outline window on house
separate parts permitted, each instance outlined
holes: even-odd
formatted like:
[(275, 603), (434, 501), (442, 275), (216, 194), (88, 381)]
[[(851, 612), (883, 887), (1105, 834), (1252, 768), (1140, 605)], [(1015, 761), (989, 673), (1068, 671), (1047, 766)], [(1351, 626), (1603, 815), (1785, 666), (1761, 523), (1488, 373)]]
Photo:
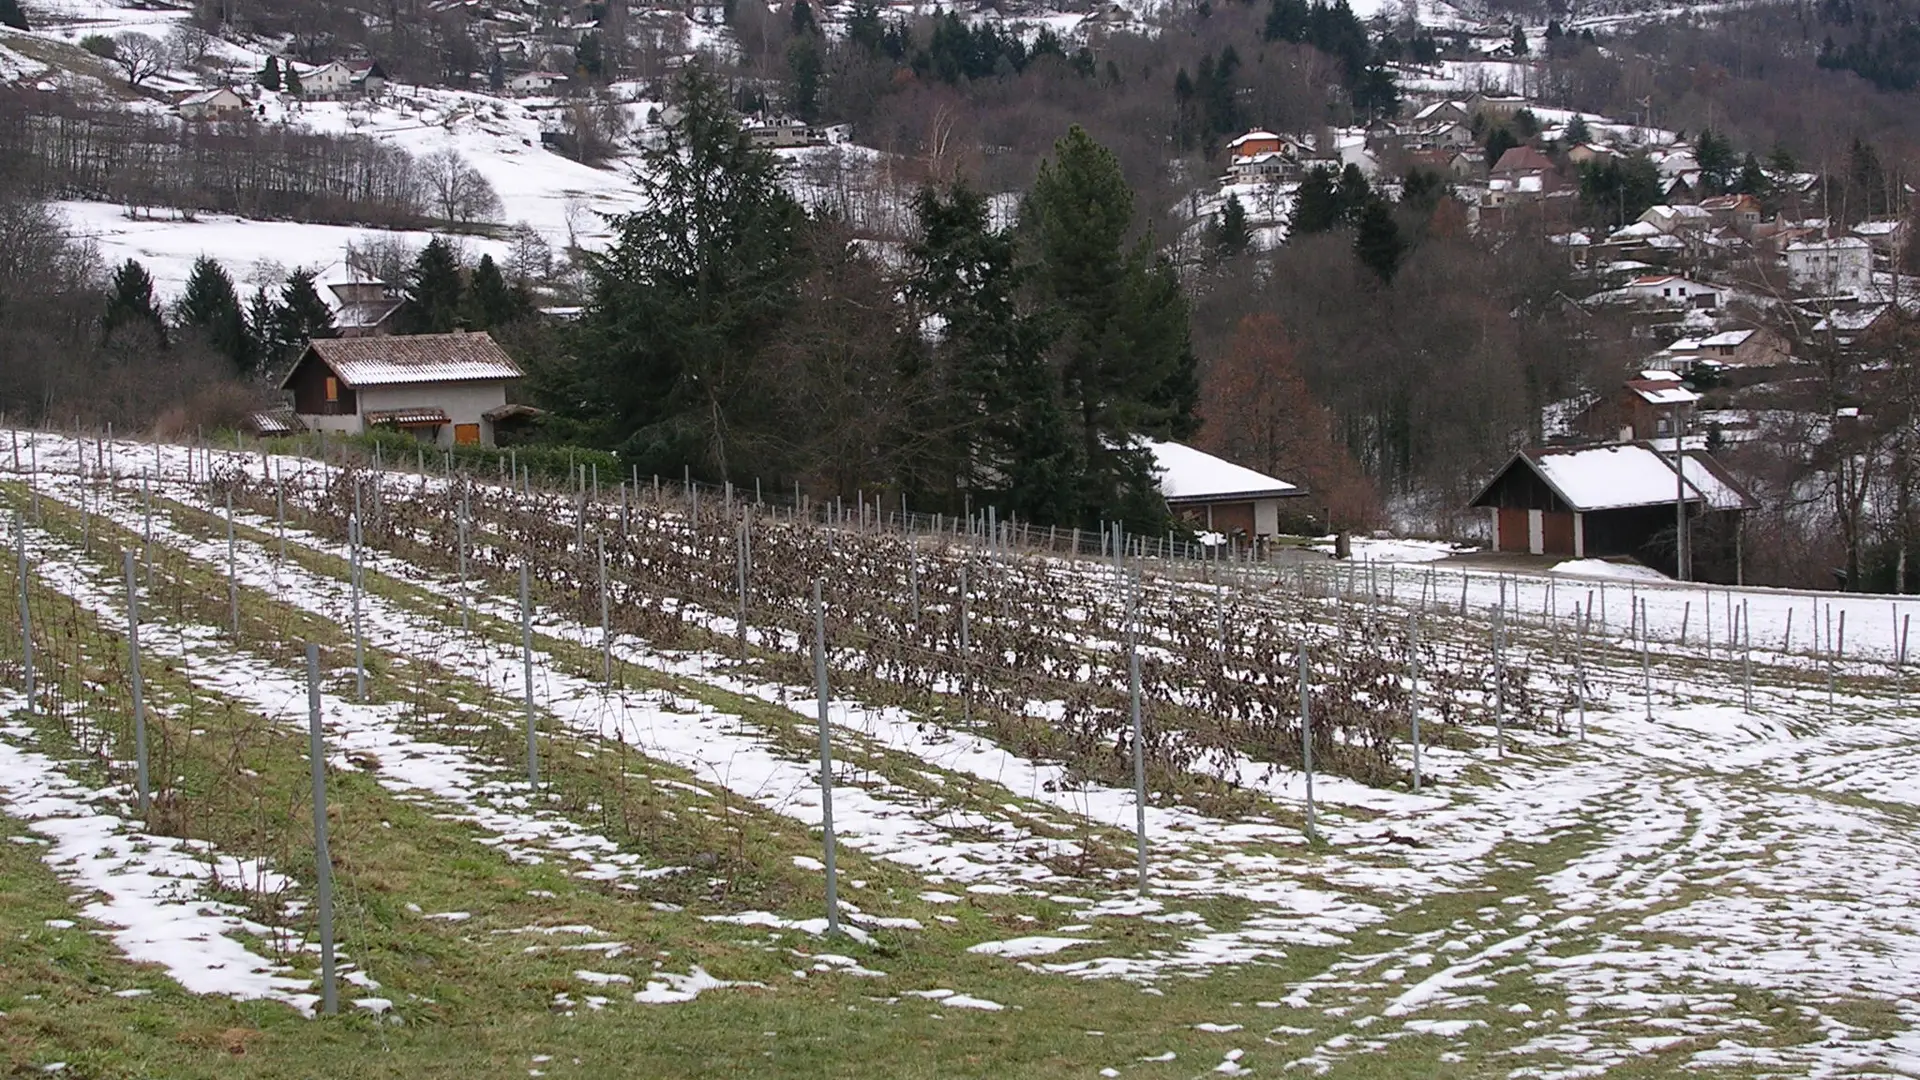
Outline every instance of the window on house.
[(329, 403), (337, 403), (339, 399), (338, 383), (336, 378), (330, 376), (325, 378), (325, 400)]

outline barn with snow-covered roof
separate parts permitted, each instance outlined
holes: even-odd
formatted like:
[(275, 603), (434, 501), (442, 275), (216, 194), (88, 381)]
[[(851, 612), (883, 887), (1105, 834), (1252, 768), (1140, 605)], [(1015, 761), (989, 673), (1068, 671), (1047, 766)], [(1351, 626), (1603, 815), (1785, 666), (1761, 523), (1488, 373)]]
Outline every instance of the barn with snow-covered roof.
[(1282, 500), (1307, 495), (1304, 487), (1266, 475), (1180, 443), (1149, 441), (1143, 445), (1151, 454), (1161, 493), (1174, 514), (1193, 528), (1251, 539), (1273, 536), (1279, 532), (1279, 509)]
[(1469, 506), (1489, 511), (1493, 550), (1580, 558), (1630, 555), (1664, 572), (1675, 572), (1674, 536), (1684, 506), (1691, 556), (1691, 576), (1700, 581), (1739, 577), (1738, 529), (1741, 515), (1757, 506), (1752, 496), (1709, 453), (1688, 449), (1681, 461), (1643, 442), (1599, 446), (1523, 450), (1486, 484)]

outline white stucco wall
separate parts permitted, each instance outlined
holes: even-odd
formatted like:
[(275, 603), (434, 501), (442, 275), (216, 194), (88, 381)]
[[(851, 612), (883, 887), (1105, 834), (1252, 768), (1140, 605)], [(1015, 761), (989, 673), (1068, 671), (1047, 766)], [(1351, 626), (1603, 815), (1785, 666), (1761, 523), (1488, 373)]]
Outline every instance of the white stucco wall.
[(434, 383), (362, 389), (358, 391), (358, 403), (361, 414), (407, 408), (438, 408), (445, 411), (451, 422), (438, 430), (437, 445), (452, 446), (454, 437), (454, 425), (476, 423), (480, 425), (481, 445), (494, 445), (493, 425), (481, 415), (506, 404), (506, 386), (500, 382), (479, 383)]

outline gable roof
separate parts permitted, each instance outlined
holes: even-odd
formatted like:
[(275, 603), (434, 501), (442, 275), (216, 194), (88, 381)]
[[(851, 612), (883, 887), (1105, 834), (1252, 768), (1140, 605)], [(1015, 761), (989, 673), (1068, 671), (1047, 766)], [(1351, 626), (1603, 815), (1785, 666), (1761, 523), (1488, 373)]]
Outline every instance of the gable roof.
[(1161, 494), (1171, 503), (1285, 497), (1306, 494), (1299, 486), (1255, 471), (1180, 443), (1142, 440), (1141, 446), (1152, 454)]
[(314, 339), (280, 385), (285, 390), (307, 357), (312, 356), (325, 363), (344, 384), (352, 388), (446, 382), (494, 381), (524, 378), (524, 371), (484, 332), (458, 333), (331, 339)]
[(1711, 509), (1752, 509), (1758, 504), (1711, 456), (1702, 451), (1687, 451), (1677, 477), (1671, 456), (1657, 452), (1645, 442), (1589, 447), (1526, 450), (1519, 453), (1491, 479), (1470, 505), (1487, 505), (1486, 497), (1514, 467), (1524, 465), (1541, 479), (1575, 513), (1673, 504), (1677, 496), (1689, 503), (1703, 503)]
[(1556, 167), (1551, 159), (1532, 146), (1524, 146), (1511, 147), (1503, 153), (1492, 169), (1493, 173), (1528, 171), (1534, 170), (1551, 171)]

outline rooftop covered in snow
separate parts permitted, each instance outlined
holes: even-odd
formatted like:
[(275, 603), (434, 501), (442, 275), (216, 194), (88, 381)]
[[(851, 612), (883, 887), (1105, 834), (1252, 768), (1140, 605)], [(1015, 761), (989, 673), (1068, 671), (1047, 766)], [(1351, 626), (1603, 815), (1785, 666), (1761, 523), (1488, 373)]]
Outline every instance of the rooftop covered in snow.
[(1161, 492), (1170, 504), (1267, 499), (1305, 495), (1306, 491), (1297, 485), (1258, 472), (1182, 444), (1147, 440), (1142, 444), (1154, 457)]
[(1496, 487), (1516, 469), (1525, 469), (1537, 476), (1567, 509), (1583, 513), (1672, 504), (1678, 499), (1715, 510), (1745, 510), (1756, 506), (1751, 496), (1708, 454), (1689, 449), (1683, 468), (1684, 482), (1677, 477), (1672, 456), (1659, 453), (1644, 442), (1587, 447), (1535, 449), (1520, 452), (1486, 486), (1471, 505), (1485, 506)]
[(299, 362), (280, 384), (285, 390), (310, 357), (322, 361), (346, 386), (355, 388), (426, 383), (495, 381), (520, 379), (525, 373), (485, 332), (313, 340)]

